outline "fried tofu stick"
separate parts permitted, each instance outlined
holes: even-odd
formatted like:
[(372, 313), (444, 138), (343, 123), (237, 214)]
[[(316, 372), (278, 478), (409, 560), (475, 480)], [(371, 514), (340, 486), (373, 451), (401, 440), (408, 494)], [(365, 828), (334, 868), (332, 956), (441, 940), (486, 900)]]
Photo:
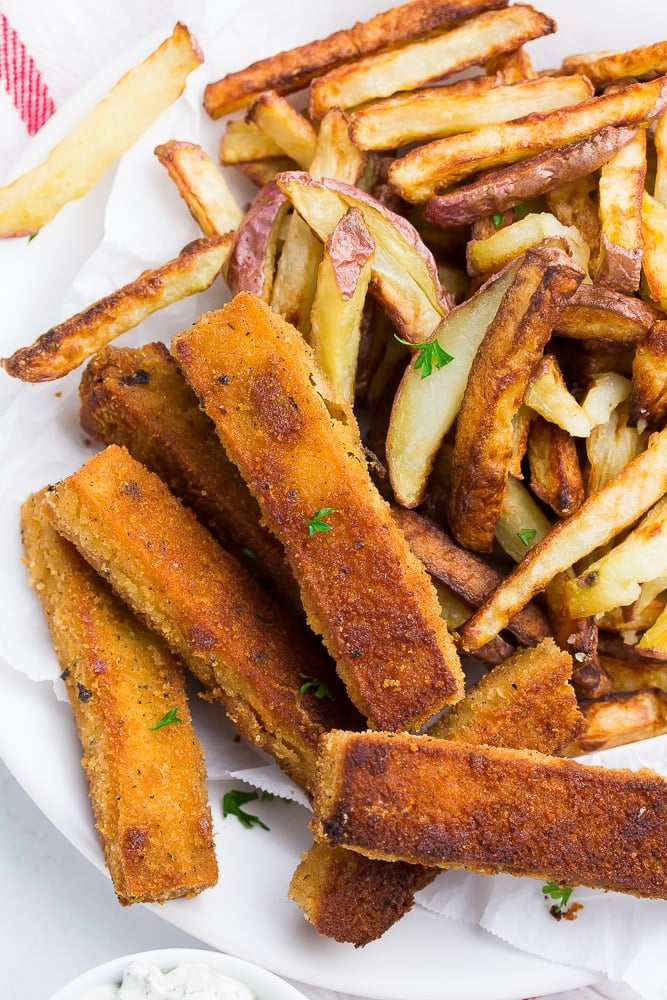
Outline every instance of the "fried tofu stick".
[(186, 502), (226, 548), (243, 561), (254, 575), (274, 580), (281, 594), (286, 594), (298, 608), (298, 590), (280, 543), (260, 523), (260, 511), (234, 464), (227, 458), (211, 422), (200, 409), (195, 395), (183, 377), (176, 363), (162, 343), (151, 343), (138, 348), (107, 347), (92, 358), (83, 375), (80, 386), (80, 423), (86, 433), (105, 444), (117, 444), (126, 447), (134, 457), (160, 476), (175, 494)]
[[(289, 618), (234, 558), (225, 552), (195, 517), (170, 493), (162, 481), (118, 446), (111, 445), (46, 494), (53, 522), (135, 611), (142, 615), (195, 674), (212, 698), (219, 699), (243, 736), (271, 754), (291, 778), (307, 790), (311, 790), (318, 737), (343, 717), (352, 729), (362, 723), (350, 706), (321, 647), (301, 624)], [(322, 681), (333, 697), (317, 699), (310, 690), (301, 695), (304, 679)]]
[(461, 867), (484, 873), (501, 872), (652, 897), (667, 897), (667, 843), (664, 818), (667, 807), (667, 779), (647, 769), (636, 771), (591, 767), (570, 759), (551, 757), (532, 751), (463, 744), (408, 734), (332, 732), (321, 740), (312, 827), (316, 840), (344, 846), (367, 856), (444, 867)]
[(463, 675), (453, 642), (441, 617), (437, 597), (422, 565), (413, 555), (370, 478), (353, 415), (346, 405), (334, 403), (331, 389), (315, 365), (312, 352), (298, 333), (251, 293), (241, 293), (221, 310), (203, 315), (189, 330), (174, 339), (172, 350), (217, 429), (224, 446), (259, 503), (266, 524), (282, 542), (301, 591), (302, 602), (312, 628), (322, 635), (352, 700), (374, 728), (419, 728), (444, 706), (458, 701), (463, 693)]
[[(197, 893), (215, 884), (218, 876), (202, 749), (193, 729), (185, 692), (183, 669), (158, 638), (127, 610), (72, 546), (54, 530), (44, 512), (44, 494), (35, 493), (23, 504), (21, 515), (22, 536), (31, 583), (41, 601), (69, 697), (83, 752), (82, 764), (86, 772), (96, 827), (119, 903), (156, 902)], [(155, 729), (156, 724), (175, 708), (178, 721)]]
[[(553, 640), (547, 639), (537, 647), (521, 651), (483, 677), (454, 708), (429, 728), (429, 735), (450, 740), (536, 750), (555, 754), (577, 737), (585, 726), (569, 681), (572, 670), (572, 658), (557, 648)], [(422, 865), (372, 859), (343, 848), (317, 843), (304, 853), (291, 880), (289, 894), (321, 935), (362, 946), (378, 938), (413, 907), (415, 893), (435, 879), (440, 870)]]

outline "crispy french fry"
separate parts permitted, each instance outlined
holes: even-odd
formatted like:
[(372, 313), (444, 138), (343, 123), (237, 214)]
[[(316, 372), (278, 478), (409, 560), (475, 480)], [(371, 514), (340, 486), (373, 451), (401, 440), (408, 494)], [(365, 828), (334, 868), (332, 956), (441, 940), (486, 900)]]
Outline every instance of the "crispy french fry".
[(207, 84), (204, 96), (204, 105), (211, 117), (217, 118), (250, 104), (256, 95), (270, 88), (283, 95), (302, 89), (316, 76), (342, 63), (355, 60), (364, 55), (418, 38), (482, 11), (506, 7), (506, 0), (413, 0), (379, 14), (364, 22), (359, 22), (350, 28), (338, 31), (322, 39), (288, 50), (258, 61), (245, 69), (228, 74), (220, 80)]
[(592, 428), (606, 424), (614, 410), (629, 397), (631, 389), (631, 383), (627, 378), (614, 372), (609, 372), (594, 376), (591, 384), (582, 400), (581, 407), (587, 418)]
[(567, 251), (587, 276), (590, 253), (590, 249), (575, 226), (565, 226), (549, 213), (532, 213), (510, 224), (498, 229), (490, 236), (484, 239), (472, 239), (468, 242), (466, 250), (468, 273), (472, 276), (487, 275), (498, 270), (530, 248), (549, 240), (551, 245), (560, 246)]
[(653, 327), (649, 335), (644, 342), (638, 345), (633, 362), (630, 404), (630, 423), (638, 426), (642, 422), (651, 429), (657, 429), (667, 416), (667, 321), (657, 321)]
[(642, 269), (649, 296), (663, 311), (667, 311), (667, 206), (644, 190), (642, 200), (642, 208), (641, 212), (643, 247)]
[(667, 106), (667, 80), (662, 78), (652, 82), (631, 84), (616, 92), (588, 99), (580, 104), (535, 116), (529, 115), (518, 121), (481, 127), (474, 132), (448, 137), (416, 148), (395, 162), (389, 172), (390, 181), (400, 195), (408, 201), (420, 203), (473, 173), (492, 167), (514, 162), (536, 153), (589, 136), (608, 125), (634, 125), (649, 121), (661, 115)]
[(311, 83), (309, 109), (312, 118), (319, 118), (332, 107), (351, 108), (374, 99), (413, 89), (423, 84), (483, 63), (494, 56), (518, 48), (527, 41), (554, 32), (555, 26), (553, 21), (528, 6), (515, 5), (505, 9), (480, 14), (448, 30), (419, 41), (399, 45), (390, 51), (378, 53), (330, 71)]
[(568, 569), (554, 577), (545, 589), (548, 612), (554, 638), (558, 645), (569, 652), (573, 659), (572, 683), (580, 698), (596, 698), (612, 692), (612, 683), (605, 671), (599, 653), (599, 630), (597, 621), (592, 617), (573, 619), (568, 615), (564, 607), (564, 589), (567, 582), (574, 574), (574, 570)]
[(14, 354), (0, 362), (9, 374), (24, 381), (38, 382), (56, 379), (73, 370), (87, 358), (116, 337), (137, 325), (154, 312), (209, 287), (225, 266), (232, 250), (233, 233), (197, 239), (184, 247), (178, 257), (155, 269), (143, 272), (137, 279), (114, 292), (39, 337), (32, 346), (18, 349)]
[(590, 53), (570, 56), (562, 61), (562, 72), (567, 73), (579, 73), (587, 75), (596, 88), (627, 77), (658, 76), (667, 72), (667, 42), (661, 42), (641, 46), (630, 50), (610, 53)]
[(282, 172), (296, 169), (296, 164), (289, 157), (279, 156), (273, 156), (255, 160), (243, 161), (235, 165), (253, 184), (260, 188), (272, 182)]
[(667, 660), (667, 606), (661, 613), (651, 627), (647, 629), (637, 644), (637, 649), (646, 656), (657, 658), (655, 659)]
[(600, 658), (606, 672), (611, 679), (614, 692), (635, 691), (645, 688), (656, 688), (667, 693), (667, 664), (643, 657), (635, 653), (635, 659), (627, 659), (605, 655)]
[(653, 193), (655, 198), (667, 206), (667, 115), (662, 115), (658, 120), (654, 132), (654, 147), (656, 155), (656, 168), (654, 188)]
[(596, 283), (607, 286), (624, 293), (634, 293), (639, 287), (643, 246), (641, 208), (647, 166), (646, 157), (646, 129), (638, 128), (633, 139), (603, 165), (600, 172), (599, 191), (600, 241), (594, 276)]
[(493, 58), (486, 62), (485, 72), (491, 75), (497, 75), (506, 85), (535, 78), (537, 74), (525, 46), (515, 50)]
[(229, 120), (220, 143), (219, 154), (220, 162), (225, 165), (231, 165), (270, 158), (281, 157), (285, 155), (282, 149), (269, 134), (263, 131), (252, 121), (238, 120)]
[(53, 148), (45, 161), (0, 190), (0, 237), (33, 234), (53, 218), (65, 204), (82, 196), (95, 185), (110, 164), (126, 151), (183, 91), (189, 74), (204, 60), (196, 41), (185, 26), (179, 22), (171, 34), (151, 55), (124, 75), (86, 117), (81, 121)]
[(308, 169), (315, 154), (316, 142), (315, 131), (309, 121), (284, 98), (273, 91), (266, 91), (258, 96), (253, 102), (246, 115), (246, 121), (255, 124), (262, 132), (273, 140), (281, 151), (292, 159), (303, 169)]
[(573, 437), (588, 437), (591, 430), (591, 423), (582, 408), (568, 389), (555, 356), (548, 354), (539, 360), (532, 372), (524, 396), (524, 404), (545, 419), (561, 428)]
[(234, 293), (244, 290), (251, 291), (266, 301), (270, 299), (274, 278), (279, 241), (290, 204), (274, 181), (258, 192), (237, 230), (227, 269), (227, 279), (229, 286)]
[(556, 524), (542, 541), (533, 546), (516, 569), (506, 578), (493, 595), (461, 629), (464, 645), (470, 652), (484, 644), (507, 624), (508, 620), (554, 577), (600, 546), (605, 544), (634, 522), (667, 492), (667, 430), (653, 435), (647, 449), (631, 462), (607, 485), (588, 497), (571, 517)]
[(495, 528), (501, 513), (512, 453), (512, 419), (522, 402), (532, 370), (551, 334), (557, 315), (583, 278), (583, 274), (561, 250), (539, 246), (528, 251), (521, 260), (516, 278), (487, 330), (473, 361), (458, 416), (452, 468), (452, 483), (449, 504), (449, 520), (453, 534), (461, 544), (476, 551), (491, 551)]
[(649, 304), (637, 298), (594, 285), (582, 283), (560, 316), (554, 332), (559, 336), (582, 340), (593, 340), (601, 343), (634, 345), (644, 340), (655, 321), (662, 315)]
[(658, 736), (667, 733), (667, 694), (661, 690), (652, 689), (613, 693), (592, 701), (579, 703), (586, 722), (586, 730), (561, 752), (564, 756), (573, 757)]
[(502, 86), (495, 77), (483, 76), (447, 86), (403, 93), (391, 98), (369, 104), (352, 114), (350, 127), (353, 140), (361, 149), (393, 149), (415, 141), (426, 141), (473, 130), (483, 125), (509, 121), (534, 112), (545, 111), (581, 102), (594, 94), (586, 77), (543, 77)]
[(241, 221), (243, 214), (219, 169), (201, 147), (192, 143), (173, 140), (156, 147), (154, 152), (173, 180), (191, 213), (206, 236), (225, 233), (236, 229)]
[(582, 474), (574, 441), (568, 433), (555, 425), (539, 417), (531, 423), (527, 449), (530, 471), (530, 487), (534, 494), (551, 508), (558, 516), (565, 517), (573, 513), (581, 504), (584, 498), (584, 487)]
[(503, 550), (516, 562), (520, 562), (528, 550), (543, 539), (551, 527), (551, 523), (529, 490), (515, 477), (508, 475), (501, 513), (495, 529), (495, 539)]

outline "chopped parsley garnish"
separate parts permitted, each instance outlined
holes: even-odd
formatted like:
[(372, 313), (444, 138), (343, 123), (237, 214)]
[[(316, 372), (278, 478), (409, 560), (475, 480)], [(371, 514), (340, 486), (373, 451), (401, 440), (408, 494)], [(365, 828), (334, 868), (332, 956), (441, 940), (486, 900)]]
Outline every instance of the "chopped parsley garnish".
[(525, 547), (530, 547), (531, 543), (535, 538), (537, 533), (536, 529), (528, 528), (523, 528), (516, 534)]
[(563, 886), (556, 882), (549, 882), (542, 887), (542, 892), (545, 896), (550, 898), (555, 901), (554, 906), (551, 908), (560, 914), (565, 909), (573, 892), (573, 888), (569, 886)]
[(254, 559), (256, 558), (256, 554), (251, 548), (245, 547), (242, 550), (242, 554), (249, 558)]
[(244, 827), (249, 828), (256, 824), (266, 831), (270, 829), (258, 816), (245, 812), (243, 806), (252, 801), (271, 800), (274, 796), (270, 793), (264, 792), (260, 795), (257, 791), (247, 792), (235, 789), (224, 794), (222, 805), (222, 812), (223, 818), (234, 815)]
[(325, 682), (306, 673), (300, 672), (298, 676), (304, 681), (298, 692), (302, 695), (311, 689), (315, 697), (320, 700), (327, 698), (333, 700), (333, 696), (327, 686)]
[(153, 726), (149, 727), (150, 731), (155, 731), (173, 723), (179, 723), (183, 721), (182, 719), (178, 717), (178, 707), (175, 706), (167, 711)]
[(417, 350), (417, 354), (414, 365), (414, 369), (421, 370), (421, 378), (423, 379), (431, 375), (434, 365), (439, 370), (455, 359), (444, 350), (436, 339), (429, 341), (415, 344), (397, 337), (399, 342)]
[(503, 224), (504, 213), (500, 212), (496, 212), (492, 214), (492, 219), (495, 227), (498, 228)]
[(31, 234), (28, 238), (28, 243), (30, 243), (38, 234), (40, 230), (37, 230)]
[(523, 217), (528, 214), (528, 209), (526, 205), (522, 204), (519, 204), (514, 207), (514, 212), (519, 218)]
[(333, 526), (324, 519), (330, 515), (339, 511), (336, 508), (326, 507), (318, 510), (312, 517), (308, 519), (308, 536), (311, 537), (318, 532), (326, 532), (331, 531)]

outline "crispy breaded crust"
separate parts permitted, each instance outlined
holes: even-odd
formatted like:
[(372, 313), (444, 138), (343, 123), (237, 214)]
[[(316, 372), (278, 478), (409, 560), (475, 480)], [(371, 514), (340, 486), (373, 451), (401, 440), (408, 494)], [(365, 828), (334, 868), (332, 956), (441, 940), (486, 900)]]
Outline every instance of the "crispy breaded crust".
[(315, 77), (325, 71), (368, 54), (427, 35), (460, 19), (491, 9), (497, 9), (507, 6), (507, 0), (414, 0), (379, 14), (365, 22), (358, 22), (350, 28), (338, 31), (326, 37), (257, 61), (246, 68), (229, 74), (205, 87), (204, 106), (214, 119), (248, 105), (261, 92), (271, 88), (281, 94), (292, 93), (304, 87)]
[(332, 732), (322, 739), (314, 801), (313, 831), (317, 839), (374, 857), (447, 867), (462, 867), (485, 873), (504, 872), (652, 897), (667, 896), (667, 839), (665, 835), (667, 780), (654, 772), (590, 767), (570, 759), (551, 757), (530, 751), (468, 745), (406, 734)]
[[(585, 726), (569, 682), (572, 668), (571, 658), (557, 649), (552, 640), (547, 638), (538, 648), (520, 652), (488, 674), (445, 716), (430, 727), (428, 735), (464, 742), (533, 749), (548, 753), (558, 752), (579, 734)], [(377, 938), (412, 908), (415, 892), (431, 882), (440, 869), (367, 858), (360, 854), (324, 844), (316, 844), (303, 855), (291, 881), (289, 895), (301, 908), (320, 934), (361, 946)]]
[[(203, 315), (189, 330), (175, 338), (172, 349), (214, 423), (226, 449), (259, 502), (267, 525), (284, 544), (312, 628), (322, 635), (353, 702), (375, 728), (417, 728), (445, 705), (459, 700), (463, 692), (463, 676), (453, 642), (440, 615), (436, 594), (425, 572), (392, 519), (390, 510), (371, 482), (353, 416), (346, 407), (332, 404), (329, 387), (314, 364), (312, 352), (298, 333), (251, 293), (241, 293), (221, 310)], [(311, 530), (311, 518), (325, 510), (329, 530)]]
[(86, 433), (105, 444), (117, 444), (126, 447), (134, 458), (158, 474), (174, 493), (186, 502), (213, 532), (224, 547), (240, 558), (254, 575), (273, 578), (281, 592), (298, 604), (298, 591), (280, 543), (260, 523), (261, 513), (235, 466), (227, 457), (210, 420), (200, 409), (196, 397), (163, 343), (153, 343), (136, 348), (109, 347), (97, 353), (85, 368), (80, 385), (80, 423)]
[[(44, 512), (43, 493), (33, 494), (22, 507), (21, 526), (30, 580), (42, 604), (70, 700), (83, 751), (83, 758), (96, 825), (117, 897), (123, 906), (136, 902), (163, 902), (170, 898), (193, 895), (216, 883), (218, 875), (205, 779), (203, 752), (191, 724), (182, 668), (154, 633), (149, 632), (115, 597), (109, 588), (69, 543), (54, 530)], [(180, 721), (151, 732), (151, 727), (175, 706)]]
[[(160, 479), (129, 456), (127, 451), (112, 444), (47, 493), (47, 504), (54, 522), (129, 605), (149, 621), (195, 674), (212, 697), (220, 699), (233, 722), (250, 741), (268, 751), (294, 780), (308, 790), (312, 784), (318, 737), (344, 716), (352, 728), (362, 722), (350, 706), (322, 649), (304, 627), (276, 605), (246, 570), (221, 548), (205, 528), (167, 489)], [(334, 695), (331, 699), (299, 694), (304, 681), (302, 674), (324, 681)]]

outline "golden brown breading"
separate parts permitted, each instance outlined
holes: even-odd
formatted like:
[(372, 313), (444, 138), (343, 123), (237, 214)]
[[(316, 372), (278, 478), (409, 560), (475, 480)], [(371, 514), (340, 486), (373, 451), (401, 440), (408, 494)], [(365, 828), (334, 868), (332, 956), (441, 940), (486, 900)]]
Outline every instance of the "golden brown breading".
[(298, 589), (288, 567), (282, 546), (260, 523), (260, 511), (235, 466), (226, 456), (210, 420), (200, 409), (196, 397), (163, 343), (153, 343), (136, 348), (107, 347), (93, 357), (83, 374), (80, 387), (80, 423), (85, 432), (104, 443), (125, 446), (136, 459), (158, 474), (174, 493), (186, 502), (224, 545), (239, 558), (245, 555), (247, 568), (255, 575), (273, 577), (281, 593), (286, 593), (298, 606)]
[[(219, 698), (241, 734), (273, 755), (280, 766), (306, 790), (311, 789), (318, 737), (346, 717), (348, 729), (361, 725), (361, 718), (352, 709), (321, 646), (299, 622), (287, 616), (237, 561), (223, 550), (195, 517), (170, 493), (162, 481), (119, 447), (112, 444), (47, 493), (47, 504), (56, 527), (71, 541), (133, 609), (143, 616), (196, 675), (212, 698)], [(301, 695), (300, 690), (310, 676), (326, 683), (333, 698), (316, 698), (312, 689)]]
[(504, 872), (652, 897), (667, 897), (667, 842), (664, 817), (667, 806), (667, 780), (654, 772), (590, 767), (570, 759), (546, 756), (536, 752), (463, 744), (407, 734), (331, 732), (321, 742), (312, 826), (316, 839), (358, 851), (366, 856), (446, 867), (462, 867), (484, 873)]
[[(114, 888), (121, 903), (162, 902), (170, 898), (193, 895), (215, 884), (218, 876), (202, 750), (191, 723), (185, 691), (183, 669), (158, 638), (133, 616), (71, 545), (54, 530), (44, 512), (43, 493), (32, 495), (22, 507), (21, 527), (30, 580), (42, 604), (70, 700), (83, 751), (83, 759), (95, 821)], [(152, 729), (171, 709), (177, 709), (178, 722)]]
[[(429, 735), (456, 741), (537, 750), (547, 753), (560, 752), (585, 726), (569, 682), (572, 668), (572, 658), (559, 650), (551, 639), (546, 639), (538, 648), (521, 651), (485, 676), (449, 713), (430, 727)], [(289, 894), (320, 934), (362, 946), (377, 938), (413, 907), (415, 892), (431, 882), (440, 869), (367, 858), (360, 854), (324, 844), (316, 844), (303, 854), (291, 881)]]
[(186, 332), (174, 338), (173, 351), (214, 423), (226, 450), (260, 504), (266, 524), (282, 542), (301, 591), (302, 601), (312, 628), (322, 635), (353, 702), (375, 728), (417, 728), (443, 707), (461, 699), (464, 681), (454, 644), (441, 617), (436, 594), (426, 574), (393, 521), (390, 510), (370, 480), (353, 415), (346, 406), (332, 403), (329, 387), (315, 365), (311, 350), (296, 331), (251, 293), (240, 293), (220, 311), (205, 314)]

